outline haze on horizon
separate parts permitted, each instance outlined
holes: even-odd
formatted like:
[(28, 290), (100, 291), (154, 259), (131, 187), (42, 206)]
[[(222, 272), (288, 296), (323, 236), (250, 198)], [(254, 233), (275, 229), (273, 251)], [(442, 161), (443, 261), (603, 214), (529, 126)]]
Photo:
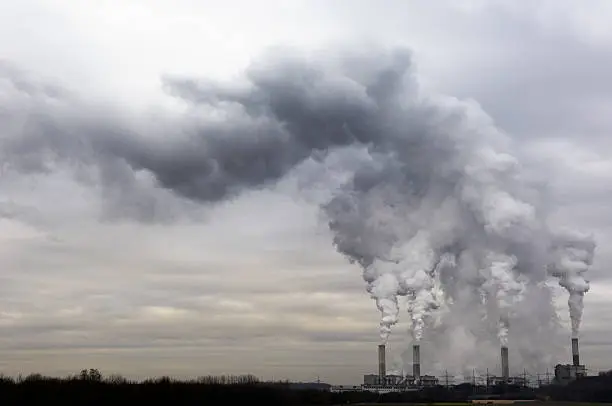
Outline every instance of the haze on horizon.
[[(554, 201), (552, 216), (558, 224), (593, 233), (598, 243), (581, 329), (581, 359), (591, 371), (610, 368), (612, 285), (606, 265), (612, 255), (609, 245), (612, 230), (607, 211), (612, 199), (612, 113), (612, 53), (611, 6), (609, 2), (547, 1), (520, 3), (509, 1), (393, 1), (381, 2), (269, 1), (263, 2), (143, 1), (0, 0), (0, 127), (4, 133), (31, 130), (30, 116), (45, 99), (69, 100), (70, 109), (52, 111), (78, 124), (71, 128), (78, 134), (91, 120), (100, 123), (99, 144), (118, 154), (106, 141), (116, 136), (114, 122), (138, 131), (172, 135), (172, 119), (183, 116), (188, 129), (201, 124), (206, 112), (185, 111), (185, 102), (201, 94), (186, 94), (181, 79), (231, 83), (239, 96), (241, 72), (273, 47), (302, 53), (401, 47), (410, 49), (418, 86), (426, 92), (473, 100), (514, 143), (527, 173), (544, 182)], [(365, 291), (360, 269), (337, 253), (312, 195), (303, 196), (304, 174), (291, 171), (277, 182), (241, 192), (222, 204), (208, 204), (227, 192), (212, 184), (204, 200), (194, 187), (141, 156), (125, 141), (125, 157), (158, 175), (166, 189), (157, 188), (147, 174), (127, 179), (113, 160), (107, 163), (103, 185), (93, 184), (86, 169), (76, 178), (64, 168), (40, 168), (32, 146), (20, 151), (21, 173), (4, 170), (0, 178), (0, 373), (11, 374), (38, 372), (63, 376), (89, 367), (132, 377), (254, 373), (260, 377), (352, 383), (376, 369), (379, 312)], [(560, 361), (569, 360), (569, 324), (565, 291), (555, 286), (556, 302), (565, 329), (556, 337), (562, 346), (549, 352)], [(410, 341), (404, 315), (390, 336), (390, 360), (398, 360)], [(497, 360), (497, 348), (483, 349), (493, 369)], [(460, 335), (449, 352), (464, 350)], [(65, 155), (92, 158), (82, 151), (70, 150)], [(423, 372), (427, 372), (427, 348), (424, 342)], [(15, 88), (27, 96), (15, 99)], [(448, 357), (449, 370), (458, 361)]]

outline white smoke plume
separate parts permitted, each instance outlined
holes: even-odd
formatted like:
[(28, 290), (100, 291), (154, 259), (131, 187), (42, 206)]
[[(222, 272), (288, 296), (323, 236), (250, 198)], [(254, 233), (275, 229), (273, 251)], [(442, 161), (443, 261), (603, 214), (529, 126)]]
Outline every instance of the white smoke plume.
[[(246, 70), (243, 83), (239, 85), (180, 78), (165, 78), (164, 85), (169, 94), (192, 108), (183, 115), (157, 118), (156, 125), (135, 124), (93, 104), (49, 86), (30, 83), (12, 69), (0, 69), (2, 99), (7, 108), (1, 119), (0, 157), (5, 171), (16, 173), (49, 172), (61, 167), (73, 169), (81, 182), (95, 182), (107, 206), (143, 221), (157, 220), (159, 205), (138, 188), (143, 176), (156, 186), (183, 199), (200, 204), (222, 203), (249, 190), (273, 185), (306, 162), (331, 168), (328, 198), (320, 204), (337, 250), (360, 267), (367, 290), (381, 313), (380, 334), (384, 343), (400, 317), (400, 298), (406, 301), (414, 340), (461, 320), (475, 322), (465, 334), (481, 341), (489, 332), (486, 324), (495, 320), (495, 333), (503, 343), (511, 334), (507, 328), (517, 325), (515, 317), (531, 317), (522, 310), (524, 292), (536, 292), (551, 272), (570, 293), (570, 311), (576, 335), (582, 311), (582, 297), (589, 288), (584, 273), (593, 260), (594, 242), (574, 237), (561, 238), (550, 232), (542, 200), (521, 169), (520, 156), (513, 152), (512, 139), (496, 128), (476, 103), (422, 92), (415, 77), (411, 54), (405, 50), (367, 50), (326, 54), (321, 58), (284, 51), (267, 53)], [(552, 304), (544, 294), (534, 310), (549, 317)]]
[[(382, 116), (397, 120), (387, 141), (397, 144), (395, 152), (373, 147), (371, 154), (374, 165), (363, 166), (335, 195), (324, 208), (328, 214), (338, 250), (363, 266), (366, 283), (378, 289), (368, 288), (381, 311), (381, 339), (385, 342), (392, 327), (398, 320), (397, 296), (406, 296), (413, 338), (420, 342), (431, 312), (442, 305), (440, 296), (434, 294), (434, 281), (439, 277), (450, 301), (455, 283), (472, 285), (475, 289), (496, 289), (490, 294), (498, 301), (497, 312), (500, 321), (499, 340), (506, 341), (511, 307), (520, 298), (521, 284), (545, 278), (544, 267), (533, 268), (544, 253), (535, 251), (530, 241), (546, 235), (545, 223), (532, 203), (526, 200), (528, 185), (521, 182), (518, 160), (507, 152), (509, 140), (492, 126), (486, 117), (474, 105), (446, 99), (423, 98), (410, 86), (405, 86), (404, 77), (395, 81), (395, 89), (403, 89), (402, 98), (395, 104), (380, 105)], [(453, 263), (444, 265), (447, 278), (439, 274), (437, 264), (450, 255)]]
[(492, 255), (488, 259), (486, 268), (482, 270), (486, 279), (482, 287), (486, 300), (493, 300), (493, 304), (499, 314), (498, 331), (498, 337), (502, 346), (508, 346), (508, 336), (511, 313), (515, 304), (521, 301), (525, 288), (525, 282), (519, 280), (520, 276), (517, 276), (514, 270), (516, 266), (516, 258), (503, 255)]
[(552, 248), (553, 261), (549, 268), (552, 275), (559, 279), (559, 285), (566, 289), (569, 294), (568, 304), (571, 323), (572, 337), (578, 337), (583, 311), (583, 300), (590, 287), (589, 281), (585, 279), (585, 273), (592, 264), (596, 245), (592, 236), (570, 231), (564, 231), (556, 235)]
[(398, 260), (398, 268), (400, 271), (398, 275), (402, 288), (400, 293), (407, 296), (408, 311), (411, 322), (411, 331), (414, 340), (419, 341), (422, 339), (424, 329), (427, 318), (433, 310), (438, 309), (440, 305), (440, 298), (436, 295), (435, 266), (435, 254), (429, 243), (429, 239), (427, 233), (421, 230), (402, 249), (405, 253), (402, 258), (402, 260)]

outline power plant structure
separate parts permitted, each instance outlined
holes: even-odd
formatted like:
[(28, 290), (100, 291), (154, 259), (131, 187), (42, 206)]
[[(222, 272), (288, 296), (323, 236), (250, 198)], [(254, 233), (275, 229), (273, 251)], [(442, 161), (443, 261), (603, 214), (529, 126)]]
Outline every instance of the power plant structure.
[(386, 368), (386, 347), (383, 343), (378, 346), (378, 374), (372, 374), (364, 375), (364, 381), (359, 390), (364, 390), (373, 391), (381, 393), (396, 392), (415, 391), (423, 387), (438, 385), (438, 380), (435, 376), (421, 375), (420, 362), (420, 346), (417, 344), (413, 345), (413, 375), (395, 374), (388, 374)]
[(571, 340), (571, 344), (572, 364), (559, 364), (555, 366), (555, 383), (563, 385), (586, 376), (586, 370), (585, 366), (580, 364), (579, 347), (578, 338), (574, 336)]
[[(436, 386), (441, 384), (437, 377), (430, 375), (422, 375), (421, 364), (421, 347), (418, 343), (412, 345), (412, 374), (396, 373), (388, 373), (386, 358), (386, 344), (378, 344), (378, 373), (365, 375), (362, 385), (346, 387), (335, 387), (335, 391), (352, 390), (372, 391), (381, 393), (415, 391), (427, 387)], [(553, 383), (564, 384), (586, 376), (586, 367), (580, 363), (578, 338), (571, 338), (571, 346), (572, 364), (558, 364), (555, 368), (555, 377)], [(526, 373), (521, 376), (511, 376), (509, 365), (509, 350), (507, 345), (501, 345), (500, 350), (501, 369), (499, 376), (486, 375), (486, 388), (497, 385), (509, 385), (525, 387), (529, 385)], [(445, 386), (449, 386), (447, 373)], [(473, 376), (472, 384), (477, 382)]]

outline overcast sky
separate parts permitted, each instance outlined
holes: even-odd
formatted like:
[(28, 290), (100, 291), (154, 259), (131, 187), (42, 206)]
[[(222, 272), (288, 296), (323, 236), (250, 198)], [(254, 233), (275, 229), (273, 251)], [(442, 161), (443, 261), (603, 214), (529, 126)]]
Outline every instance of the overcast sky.
[[(375, 369), (379, 313), (365, 291), (359, 269), (336, 252), (316, 206), (307, 202), (291, 176), (268, 188), (244, 193), (227, 203), (203, 206), (142, 181), (136, 190), (123, 191), (111, 199), (137, 206), (151, 201), (134, 200), (137, 192), (156, 199), (145, 215), (161, 221), (147, 221), (107, 209), (98, 189), (60, 170), (26, 175), (0, 172), (0, 372), (7, 374), (36, 372), (63, 375), (89, 367), (133, 377), (162, 375), (187, 376), (228, 373), (253, 373), (261, 377), (353, 383)], [(12, 96), (12, 83), (41, 84), (86, 102), (90, 113), (120, 112), (127, 117), (150, 117), (144, 125), (155, 126), (155, 117), (174, 114), (183, 107), (164, 90), (164, 78), (181, 77), (232, 81), (269, 46), (332, 52), (343, 47), (402, 46), (412, 49), (419, 85), (428, 91), (476, 101), (502, 131), (514, 139), (521, 152), (553, 191), (556, 222), (594, 233), (599, 245), (590, 278), (593, 285), (585, 300), (581, 347), (583, 362), (594, 371), (612, 367), (612, 282), (607, 265), (611, 259), (612, 217), (612, 54), (612, 3), (608, 1), (394, 1), (347, 1), (61, 0), (0, 0), (0, 129), (5, 132), (17, 113), (28, 116)], [(405, 324), (399, 323), (390, 340), (391, 359), (397, 358), (409, 342)], [(559, 314), (567, 326), (566, 296), (559, 290)], [(19, 101), (32, 110), (34, 96), (30, 94)]]

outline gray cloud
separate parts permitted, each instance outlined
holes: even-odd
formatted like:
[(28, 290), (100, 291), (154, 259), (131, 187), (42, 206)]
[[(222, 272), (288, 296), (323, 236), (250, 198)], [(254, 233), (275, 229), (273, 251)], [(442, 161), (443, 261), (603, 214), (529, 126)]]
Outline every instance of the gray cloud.
[[(235, 104), (238, 108), (223, 112), (231, 115), (223, 121), (192, 122), (185, 125), (175, 121), (167, 128), (171, 134), (136, 135), (115, 119), (77, 107), (74, 100), (64, 101), (75, 110), (66, 112), (49, 102), (47, 93), (40, 91), (30, 94), (28, 89), (37, 87), (22, 85), (22, 79), (12, 71), (3, 73), (19, 99), (35, 112), (24, 118), (27, 125), (14, 132), (14, 136), (4, 140), (3, 152), (6, 165), (19, 171), (48, 169), (58, 160), (78, 165), (94, 163), (101, 181), (119, 193), (130, 193), (134, 186), (134, 171), (148, 171), (161, 186), (187, 197), (203, 201), (217, 201), (234, 195), (245, 187), (255, 187), (280, 178), (315, 151), (327, 152), (328, 148), (356, 143), (377, 143), (384, 133), (381, 110), (403, 92), (403, 80), (411, 61), (405, 51), (385, 56), (388, 61), (368, 67), (369, 57), (354, 58), (351, 62), (364, 68), (365, 83), (361, 84), (347, 77), (329, 77), (315, 65), (302, 58), (273, 58), (268, 66), (254, 66), (247, 74), (253, 88), (241, 93), (231, 89), (196, 87), (194, 83), (184, 80), (166, 80), (171, 92), (196, 103)], [(14, 111), (8, 123), (17, 124), (17, 115)]]
[(612, 62), (612, 57), (604, 50), (609, 48), (610, 42), (592, 43), (563, 31), (552, 31), (532, 23), (524, 23), (521, 30), (516, 30), (516, 19), (507, 18), (502, 20), (497, 30), (514, 33), (503, 38), (501, 43), (495, 44), (504, 51), (492, 61), (498, 69), (488, 68), (478, 61), (467, 62), (466, 70), (477, 70), (481, 73), (452, 86), (458, 96), (474, 98), (480, 102), (488, 113), (495, 117), (497, 123), (517, 137), (573, 137), (578, 136), (607, 143), (606, 134), (610, 126), (607, 116), (601, 113), (610, 107), (609, 102), (612, 91), (608, 78)]

